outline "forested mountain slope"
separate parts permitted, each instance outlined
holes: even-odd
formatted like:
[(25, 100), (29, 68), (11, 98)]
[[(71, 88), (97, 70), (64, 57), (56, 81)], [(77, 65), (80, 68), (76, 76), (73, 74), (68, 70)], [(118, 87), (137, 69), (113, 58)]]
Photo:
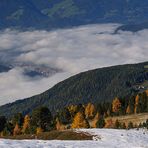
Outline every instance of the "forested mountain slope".
[(13, 115), (18, 112), (23, 112), (24, 114), (29, 113), (35, 108), (39, 106), (47, 106), (53, 113), (59, 109), (70, 104), (77, 104), (82, 103), (84, 104), (90, 102), (97, 104), (95, 103), (105, 102), (109, 102), (113, 100), (116, 96), (119, 97), (123, 98), (130, 95), (134, 95), (134, 93), (141, 92), (147, 89), (148, 89), (148, 62), (144, 62), (146, 63), (135, 64), (123, 65), (116, 66), (97, 69), (81, 73), (67, 79), (66, 80), (59, 83), (52, 88), (41, 94), (22, 100), (16, 101), (16, 102), (1, 106), (0, 109), (0, 114), (2, 115), (9, 116)]

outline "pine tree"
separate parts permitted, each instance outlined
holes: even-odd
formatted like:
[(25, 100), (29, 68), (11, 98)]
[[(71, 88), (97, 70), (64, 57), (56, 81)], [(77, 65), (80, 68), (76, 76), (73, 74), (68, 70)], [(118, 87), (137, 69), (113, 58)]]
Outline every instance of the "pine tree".
[(124, 129), (126, 129), (126, 124), (124, 122), (122, 125), (121, 123), (121, 128)]
[(96, 124), (96, 127), (99, 128), (103, 128), (105, 125), (105, 121), (103, 117), (99, 118), (99, 119)]
[(130, 122), (128, 124), (128, 129), (129, 129), (133, 128), (133, 124), (134, 123)]
[(51, 125), (52, 123), (52, 119), (53, 121), (52, 115), (50, 111), (47, 107), (40, 107), (38, 108), (34, 110), (33, 110), (31, 122), (31, 126), (34, 126), (35, 128), (40, 127), (45, 131), (51, 130), (49, 129), (53, 127)]
[(0, 132), (2, 132), (5, 127), (6, 122), (7, 122), (5, 117), (4, 116), (0, 116)]
[(118, 118), (115, 122), (114, 128), (119, 129), (121, 126), (120, 121), (119, 123)]
[(68, 108), (66, 108), (62, 109), (58, 114), (58, 117), (59, 121), (63, 124), (69, 124), (71, 121), (71, 115)]
[(22, 127), (24, 119), (22, 113), (18, 113), (14, 115), (12, 119), (12, 122), (14, 126), (17, 124), (21, 127)]
[(84, 114), (82, 112), (78, 112), (75, 116), (73, 122), (71, 126), (71, 128), (89, 128), (89, 124), (87, 120), (85, 118)]

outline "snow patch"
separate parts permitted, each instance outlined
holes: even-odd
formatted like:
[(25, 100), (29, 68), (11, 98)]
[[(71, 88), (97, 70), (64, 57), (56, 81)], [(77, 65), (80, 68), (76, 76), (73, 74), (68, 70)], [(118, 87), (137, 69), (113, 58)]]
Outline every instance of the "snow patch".
[(107, 129), (77, 129), (76, 132), (84, 132), (89, 134), (94, 135), (94, 136), (93, 140), (79, 141), (71, 141), (53, 140), (49, 141), (37, 140), (12, 140), (0, 139), (0, 148), (10, 148), (8, 147), (15, 148), (119, 148), (117, 147), (124, 148), (148, 148), (148, 131), (143, 129), (137, 130), (136, 129), (130, 130), (125, 130)]

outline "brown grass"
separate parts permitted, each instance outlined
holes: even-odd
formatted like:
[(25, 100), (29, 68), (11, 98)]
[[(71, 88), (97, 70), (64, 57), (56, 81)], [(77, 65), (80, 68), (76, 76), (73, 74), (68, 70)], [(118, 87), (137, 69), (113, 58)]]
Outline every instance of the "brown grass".
[(37, 135), (25, 135), (9, 136), (5, 136), (0, 138), (9, 139), (15, 139), (19, 140), (28, 139), (32, 139), (47, 140), (92, 140), (92, 135), (89, 135), (85, 133), (81, 132), (82, 133), (77, 133), (71, 130), (63, 131), (58, 131), (54, 130), (56, 131), (44, 132)]
[(141, 123), (145, 122), (148, 118), (148, 113), (143, 113), (139, 114), (135, 114), (122, 116), (113, 117), (109, 117), (104, 120), (106, 121), (110, 119), (112, 119), (112, 120), (114, 124), (117, 119), (120, 123), (125, 123), (126, 125), (127, 126), (129, 122), (131, 122), (135, 125), (139, 125)]

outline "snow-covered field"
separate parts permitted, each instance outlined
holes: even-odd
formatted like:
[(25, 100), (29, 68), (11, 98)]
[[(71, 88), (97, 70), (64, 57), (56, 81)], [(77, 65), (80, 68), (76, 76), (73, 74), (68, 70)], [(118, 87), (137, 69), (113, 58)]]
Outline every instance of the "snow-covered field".
[(94, 140), (90, 141), (61, 141), (55, 140), (51, 141), (35, 140), (20, 140), (22, 141), (16, 140), (8, 140), (0, 139), (0, 148), (148, 148), (148, 131), (146, 130), (142, 130), (140, 129), (139, 131), (135, 130), (124, 130), (106, 129), (80, 129), (82, 130), (77, 130), (77, 132), (85, 132), (94, 135)]

